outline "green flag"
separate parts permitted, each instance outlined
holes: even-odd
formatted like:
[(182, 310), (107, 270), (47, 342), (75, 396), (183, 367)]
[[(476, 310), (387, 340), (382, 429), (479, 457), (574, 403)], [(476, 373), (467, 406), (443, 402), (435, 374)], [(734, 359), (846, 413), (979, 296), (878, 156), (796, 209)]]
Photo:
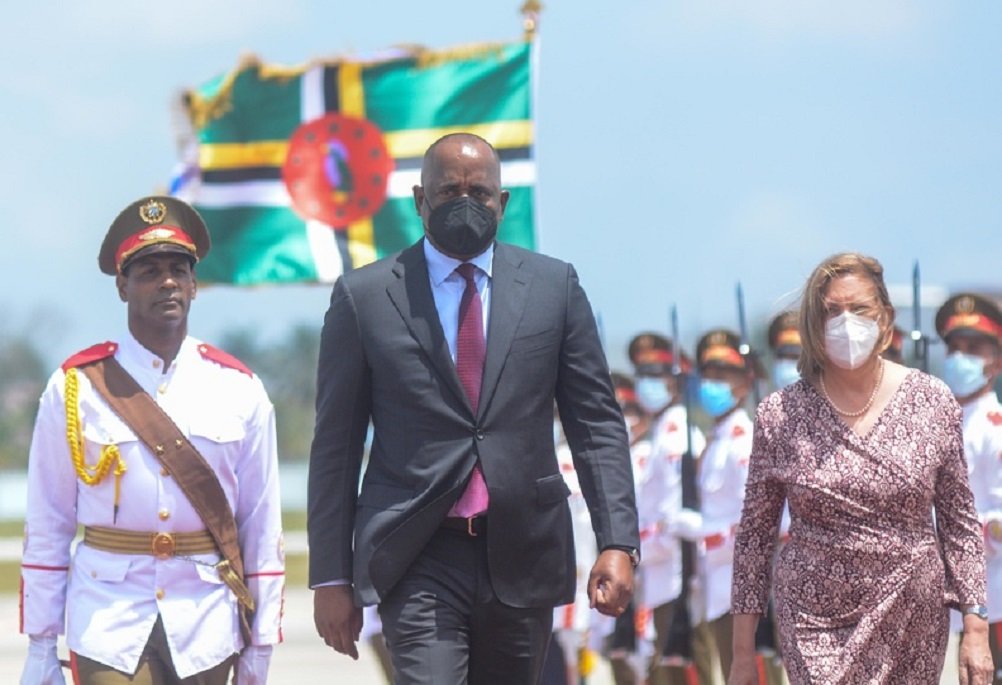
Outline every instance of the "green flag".
[(344, 272), (413, 244), (424, 233), (412, 199), (412, 187), (419, 183), (421, 157), (428, 146), (445, 133), (473, 131), (495, 145), (501, 159), (502, 183), (511, 193), (498, 238), (531, 249), (535, 248), (534, 207), (535, 164), (532, 153), (530, 41), (510, 44), (477, 45), (442, 51), (398, 51), (370, 61), (330, 60), (292, 68), (245, 60), (236, 69), (184, 94), (184, 105), (192, 128), (181, 171), (172, 184), (172, 192), (192, 203), (206, 220), (214, 246), (199, 266), (200, 281), (246, 285), (283, 282), (331, 282)]

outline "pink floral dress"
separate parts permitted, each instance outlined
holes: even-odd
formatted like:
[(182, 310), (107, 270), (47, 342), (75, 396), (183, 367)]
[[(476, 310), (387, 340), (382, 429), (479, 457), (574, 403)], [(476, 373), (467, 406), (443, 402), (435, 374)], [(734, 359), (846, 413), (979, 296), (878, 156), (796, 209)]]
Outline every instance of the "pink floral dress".
[(771, 583), (784, 660), (791, 684), (938, 684), (948, 637), (948, 606), (986, 602), (983, 540), (967, 478), (961, 433), (961, 411), (946, 386), (928, 374), (910, 371), (865, 437), (853, 432), (810, 384), (801, 381), (766, 398), (759, 407), (743, 512), (736, 540), (732, 594), (732, 613), (764, 613), (769, 595), (773, 555), (784, 500), (788, 500), (791, 517), (790, 540), (779, 553)]

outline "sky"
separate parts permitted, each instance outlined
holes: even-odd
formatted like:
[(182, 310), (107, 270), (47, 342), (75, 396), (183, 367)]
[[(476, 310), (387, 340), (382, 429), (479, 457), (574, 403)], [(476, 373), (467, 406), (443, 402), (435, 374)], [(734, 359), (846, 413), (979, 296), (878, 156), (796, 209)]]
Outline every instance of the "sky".
[[(742, 283), (752, 335), (760, 339), (771, 316), (792, 305), (812, 268), (829, 254), (850, 249), (881, 259), (905, 328), (911, 328), (910, 285), (913, 264), (921, 264), (924, 303), (932, 308), (954, 289), (1002, 290), (1002, 90), (1000, 86), (1002, 3), (905, 0), (622, 0), (547, 0), (541, 17), (536, 112), (540, 250), (573, 263), (598, 315), (611, 364), (623, 368), (627, 340), (641, 329), (667, 331), (671, 305), (678, 306), (681, 341), (690, 351), (699, 335), (712, 327), (738, 327), (734, 287)], [(520, 0), (425, 0), (421, 3), (282, 0), (149, 3), (125, 0), (60, 3), (45, 1), (6, 5), (0, 27), (3, 163), (0, 335), (31, 335), (53, 366), (80, 348), (121, 335), (126, 314), (110, 278), (98, 272), (96, 256), (105, 231), (118, 212), (135, 198), (165, 189), (176, 157), (172, 104), (179, 92), (231, 69), (249, 52), (266, 62), (293, 65), (320, 57), (361, 55), (404, 43), (439, 48), (474, 42), (517, 40), (521, 35)], [(257, 331), (264, 340), (280, 340), (292, 326), (320, 326), (331, 288), (323, 285), (246, 289), (204, 288), (193, 306), (190, 331), (210, 343), (235, 329)], [(929, 309), (922, 327), (932, 334)]]

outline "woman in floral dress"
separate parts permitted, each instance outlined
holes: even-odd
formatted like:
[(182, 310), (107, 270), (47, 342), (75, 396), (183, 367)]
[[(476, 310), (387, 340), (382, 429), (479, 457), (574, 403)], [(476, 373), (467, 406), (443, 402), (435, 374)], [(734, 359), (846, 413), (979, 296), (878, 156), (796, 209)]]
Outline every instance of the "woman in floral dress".
[[(756, 684), (753, 632), (773, 590), (784, 662), (792, 684), (938, 684), (948, 637), (948, 606), (965, 610), (960, 660), (962, 685), (991, 684), (992, 666), (987, 637), (987, 622), (978, 615), (986, 598), (983, 542), (968, 483), (961, 436), (961, 413), (949, 390), (935, 378), (881, 358), (893, 334), (894, 314), (877, 260), (852, 253), (832, 256), (817, 267), (806, 284), (801, 311), (801, 380), (764, 400), (758, 410), (746, 497), (735, 546), (732, 610), (734, 616), (734, 662), (729, 681), (730, 685)], [(773, 572), (773, 553), (784, 500), (788, 500), (791, 516), (790, 539), (780, 553)]]

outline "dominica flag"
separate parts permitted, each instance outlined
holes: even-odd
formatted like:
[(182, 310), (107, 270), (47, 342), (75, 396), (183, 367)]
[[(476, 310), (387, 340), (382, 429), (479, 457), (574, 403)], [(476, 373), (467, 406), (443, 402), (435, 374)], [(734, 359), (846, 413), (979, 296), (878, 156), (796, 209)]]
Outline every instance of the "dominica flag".
[(246, 58), (234, 70), (185, 93), (183, 102), (191, 134), (171, 191), (192, 203), (206, 220), (214, 246), (199, 266), (200, 281), (243, 285), (286, 282), (331, 282), (344, 272), (413, 244), (424, 233), (412, 199), (412, 186), (419, 184), (422, 154), (433, 141), (449, 132), (470, 131), (494, 144), (501, 159), (502, 184), (511, 194), (498, 238), (531, 249), (535, 248), (533, 130), (531, 114), (531, 42), (460, 47), (443, 51), (397, 50), (366, 61), (335, 60), (314, 62), (300, 67), (273, 66)]

